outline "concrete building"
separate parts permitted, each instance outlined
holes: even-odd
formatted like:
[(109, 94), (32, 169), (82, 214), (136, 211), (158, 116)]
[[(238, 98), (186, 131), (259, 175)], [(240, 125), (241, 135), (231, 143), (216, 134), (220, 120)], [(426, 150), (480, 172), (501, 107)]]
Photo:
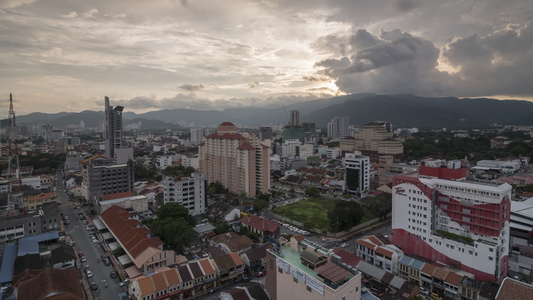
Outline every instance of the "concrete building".
[(197, 127), (195, 127), (190, 129), (191, 137), (191, 143), (196, 146), (202, 142), (203, 142), (203, 128)]
[(290, 158), (299, 157), (299, 147), (302, 143), (297, 139), (288, 139), (284, 141), (285, 142), (281, 145), (282, 149), (282, 157), (286, 157)]
[(441, 160), (430, 160), (420, 167), (418, 173), (396, 175), (393, 184), (393, 205), (391, 241), (409, 255), (417, 255), (435, 261), (450, 265), (475, 275), (476, 279), (497, 281), (507, 276), (508, 267), (511, 197), (511, 186), (505, 183), (466, 180), (470, 168), (461, 166), (460, 161), (450, 161), (443, 166)]
[(88, 202), (96, 204), (102, 200), (105, 195), (129, 191), (133, 193), (134, 189), (133, 167), (133, 163), (131, 160), (124, 164), (115, 164), (112, 159), (98, 155), (97, 155), (82, 161), (82, 172), (83, 176), (82, 187), (83, 193), (82, 197)]
[(115, 157), (115, 149), (122, 147), (122, 114), (124, 107), (122, 106), (117, 106), (114, 108), (110, 105), (108, 97), (106, 95), (105, 100), (105, 127), (104, 138), (106, 142), (106, 152), (105, 156), (113, 158)]
[(371, 235), (362, 237), (356, 240), (356, 255), (364, 259), (364, 261), (394, 274), (398, 274), (398, 262), (403, 257), (404, 253), (394, 245), (390, 244), (388, 240), (378, 235)]
[(349, 193), (355, 193), (359, 194), (366, 190), (370, 190), (370, 158), (367, 156), (362, 156), (359, 151), (355, 153), (347, 153), (342, 160), (343, 166), (345, 170), (345, 174), (346, 190)]
[(200, 168), (199, 167), (199, 159), (198, 155), (195, 155), (191, 156), (182, 156), (182, 165), (185, 167), (192, 167), (196, 169)]
[(57, 203), (53, 202), (43, 203), (41, 210), (27, 211), (27, 212), (23, 214), (16, 211), (3, 211), (0, 215), (0, 240), (6, 241), (13, 240), (29, 236), (40, 234), (47, 231), (58, 230), (61, 228), (61, 217)]
[(168, 167), (173, 165), (173, 157), (170, 155), (165, 155), (163, 156), (158, 156), (156, 159), (155, 165), (158, 170), (163, 170), (167, 168)]
[(299, 300), (310, 299), (308, 300), (331, 299), (345, 300), (350, 299), (361, 300), (361, 273), (347, 264), (342, 264), (340, 257), (336, 258), (331, 251), (305, 239), (291, 243), (283, 239), (279, 241), (271, 240), (271, 249), (267, 249), (266, 256), (267, 271), (266, 280), (266, 289), (273, 300), (294, 299)]
[(68, 153), (66, 157), (65, 169), (68, 171), (81, 171), (82, 169), (81, 163), (82, 159), (83, 159), (81, 155), (74, 153)]
[(366, 151), (383, 155), (403, 155), (403, 143), (399, 140), (393, 139), (393, 131), (391, 122), (378, 121), (371, 122), (362, 126), (361, 130), (355, 134), (355, 141), (352, 142), (355, 149), (364, 152)]
[(109, 208), (113, 206), (117, 206), (128, 210), (132, 210), (136, 212), (141, 213), (149, 209), (148, 201), (147, 197), (143, 195), (138, 195), (134, 196), (131, 192), (127, 192), (105, 195), (102, 201), (99, 202), (99, 213), (101, 214)]
[(291, 110), (290, 113), (290, 124), (288, 125), (295, 126), (300, 126), (300, 120), (299, 111), (297, 110)]
[(253, 197), (258, 193), (268, 193), (270, 185), (269, 147), (260, 143), (256, 136), (246, 133), (238, 133), (235, 125), (229, 122), (224, 122), (218, 128), (217, 133), (205, 137), (205, 142), (199, 145), (199, 160), (200, 164), (199, 171), (205, 173), (208, 183), (219, 181), (229, 191), (235, 194), (240, 194), (244, 192), (248, 197)]
[(164, 198), (164, 204), (174, 202), (178, 202), (188, 209), (191, 215), (199, 215), (205, 213), (207, 205), (207, 180), (205, 175), (200, 172), (195, 172), (189, 177), (173, 177), (165, 176), (162, 183), (165, 187)]
[(53, 192), (51, 193), (42, 193), (38, 195), (34, 196), (28, 197), (24, 200), (24, 208), (29, 211), (39, 209), (44, 205), (44, 203), (52, 202), (53, 203), (57, 203), (57, 193)]
[(338, 141), (342, 139), (343, 138), (350, 136), (349, 131), (349, 117), (345, 116), (342, 116), (338, 117), (333, 117), (332, 121), (328, 123), (327, 128), (327, 135), (330, 140)]

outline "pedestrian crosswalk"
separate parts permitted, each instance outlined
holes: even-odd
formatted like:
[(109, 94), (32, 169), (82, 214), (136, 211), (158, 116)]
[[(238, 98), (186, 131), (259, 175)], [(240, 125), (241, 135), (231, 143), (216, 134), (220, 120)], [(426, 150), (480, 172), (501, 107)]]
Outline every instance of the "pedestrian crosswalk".
[(74, 206), (74, 203), (70, 202), (68, 203), (61, 203), (59, 206), (61, 207)]

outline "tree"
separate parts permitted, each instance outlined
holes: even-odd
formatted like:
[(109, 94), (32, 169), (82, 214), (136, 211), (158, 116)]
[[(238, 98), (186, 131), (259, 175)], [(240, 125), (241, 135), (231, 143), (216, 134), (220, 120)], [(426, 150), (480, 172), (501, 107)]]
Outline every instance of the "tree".
[(319, 197), (320, 195), (320, 190), (316, 187), (314, 186), (310, 186), (312, 187), (308, 187), (305, 191), (305, 195), (309, 197)]
[(178, 251), (184, 246), (186, 246), (192, 242), (193, 238), (193, 226), (197, 223), (189, 213), (187, 209), (178, 203), (167, 203), (159, 208), (157, 212), (158, 218), (144, 221), (142, 222), (150, 228), (153, 233), (175, 250)]
[(213, 195), (222, 193), (222, 192), (224, 189), (223, 185), (218, 181), (214, 182), (211, 182), (209, 185), (208, 190), (208, 194)]
[(188, 222), (193, 227), (196, 223), (195, 219), (190, 215), (188, 209), (179, 203), (174, 202), (170, 202), (161, 206), (157, 211), (158, 218), (163, 220), (169, 218), (174, 219), (178, 219), (182, 218)]
[(363, 205), (367, 206), (368, 210), (381, 219), (384, 219), (392, 210), (392, 195), (384, 193), (377, 196), (362, 199), (361, 202)]
[(354, 226), (358, 225), (364, 215), (364, 212), (360, 205), (356, 202), (343, 201), (339, 201), (335, 203), (335, 207), (332, 211), (328, 212), (328, 218), (330, 221), (331, 227), (334, 228), (336, 224), (338, 231), (348, 230)]
[(265, 208), (266, 208), (269, 206), (269, 202), (265, 200), (262, 198), (256, 198), (253, 202), (253, 208), (255, 212), (258, 212)]
[(221, 222), (212, 223), (212, 224), (215, 228), (214, 232), (217, 235), (224, 233), (229, 232), (231, 228), (229, 224), (226, 222), (223, 221)]

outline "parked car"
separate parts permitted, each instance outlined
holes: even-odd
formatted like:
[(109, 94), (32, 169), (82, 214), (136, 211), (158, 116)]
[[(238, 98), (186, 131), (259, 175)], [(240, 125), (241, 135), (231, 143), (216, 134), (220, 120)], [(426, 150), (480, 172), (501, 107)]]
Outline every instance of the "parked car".
[(87, 227), (86, 225), (86, 230), (94, 230), (95, 228), (95, 226), (93, 225), (88, 225)]
[(87, 270), (87, 272), (86, 273), (88, 278), (94, 277), (93, 276), (92, 271), (91, 270)]
[(120, 285), (121, 287), (126, 286), (128, 285), (130, 281), (129, 278), (126, 278), (125, 280), (120, 283)]
[(104, 262), (105, 266), (109, 266), (110, 264), (110, 260), (109, 259), (105, 259)]
[(262, 272), (258, 272), (256, 275), (256, 277), (262, 277), (266, 275), (266, 271), (260, 271)]
[(110, 275), (111, 279), (114, 279), (118, 277), (118, 275), (115, 271), (111, 271), (113, 272), (110, 272)]
[(94, 282), (92, 282), (91, 285), (91, 289), (94, 290), (98, 290), (98, 285)]

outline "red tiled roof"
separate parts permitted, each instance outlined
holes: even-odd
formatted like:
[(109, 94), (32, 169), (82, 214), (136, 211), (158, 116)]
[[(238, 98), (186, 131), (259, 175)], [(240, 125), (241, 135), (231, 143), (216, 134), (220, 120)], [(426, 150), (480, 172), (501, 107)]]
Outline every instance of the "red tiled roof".
[(505, 300), (526, 299), (531, 299), (531, 295), (533, 295), (533, 286), (513, 279), (508, 277), (504, 279), (496, 296), (496, 300)]
[(219, 125), (220, 126), (235, 126), (233, 123), (229, 122), (224, 122)]
[(432, 275), (434, 270), (437, 267), (428, 263), (426, 263), (421, 270), (421, 272), (429, 275)]
[(18, 299), (24, 300), (43, 299), (48, 295), (55, 293), (62, 294), (66, 296), (69, 295), (68, 299), (85, 299), (83, 289), (77, 276), (76, 269), (72, 268), (63, 270), (49, 268), (42, 271), (35, 276), (18, 283)]
[(305, 239), (305, 236), (304, 236), (300, 234), (298, 235), (293, 236), (297, 242), (300, 242)]
[(341, 248), (337, 248), (333, 250), (335, 254), (341, 257), (343, 263), (345, 263), (353, 267), (356, 267), (359, 262), (364, 260), (362, 258)]
[(269, 220), (266, 220), (261, 218), (257, 216), (249, 216), (251, 217), (241, 219), (240, 222), (258, 230), (264, 232), (270, 232), (274, 233), (279, 227), (279, 224), (276, 223)]
[(148, 238), (147, 235), (150, 231), (145, 228), (139, 227), (140, 223), (138, 220), (130, 219), (131, 215), (123, 208), (114, 205), (109, 208), (100, 215), (101, 219), (114, 234), (124, 247), (134, 259), (149, 247), (158, 249), (163, 243), (159, 238)]
[(133, 196), (133, 193), (130, 191), (125, 191), (127, 192), (122, 192), (111, 194), (104, 195), (103, 199), (105, 200), (103, 201), (118, 199), (122, 198), (129, 197)]
[(450, 272), (447, 277), (445, 281), (455, 286), (459, 287), (461, 281), (463, 277), (454, 272)]
[(446, 280), (447, 277), (449, 273), (450, 272), (439, 267), (436, 267), (433, 271), (432, 273), (433, 277), (437, 278), (438, 279), (443, 281)]
[(385, 256), (391, 258), (393, 254), (393, 252), (382, 247), (378, 247), (375, 251), (375, 252)]
[(214, 133), (205, 137), (206, 139), (210, 138), (211, 139), (245, 139), (241, 134), (237, 133), (231, 133), (233, 134), (227, 133), (220, 135), (218, 133)]
[(332, 262), (327, 262), (326, 264), (319, 267), (315, 270), (317, 273), (323, 276), (332, 282), (338, 282), (346, 278), (351, 275), (351, 273)]
[(250, 144), (246, 143), (242, 145), (237, 149), (242, 150), (255, 150), (255, 148)]

